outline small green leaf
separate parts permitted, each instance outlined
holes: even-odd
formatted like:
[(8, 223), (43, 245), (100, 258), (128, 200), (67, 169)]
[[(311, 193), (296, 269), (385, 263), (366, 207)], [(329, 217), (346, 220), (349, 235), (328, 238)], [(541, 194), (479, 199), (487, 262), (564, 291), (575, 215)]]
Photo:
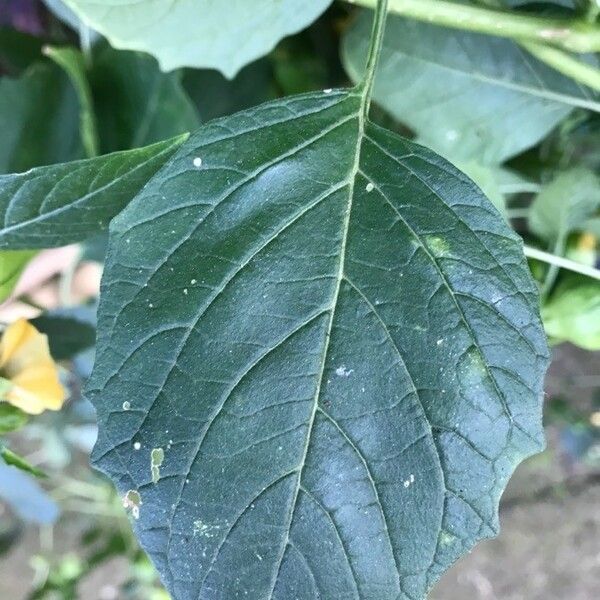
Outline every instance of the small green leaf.
[(107, 228), (110, 221), (130, 200), (188, 137), (186, 135), (139, 149), (116, 153), (75, 162), (33, 169), (25, 173), (0, 176), (0, 248), (25, 249), (56, 247), (80, 241)]
[(70, 79), (76, 91), (80, 104), (80, 131), (83, 147), (88, 157), (98, 156), (99, 150), (99, 142), (91, 90), (89, 84), (84, 58), (81, 52), (72, 47), (60, 47), (45, 46), (44, 53), (63, 69)]
[(87, 23), (107, 37), (115, 48), (147, 51), (157, 58), (163, 70), (168, 71), (182, 66), (214, 68), (231, 78), (246, 64), (268, 53), (281, 38), (301, 30), (312, 22), (330, 5), (332, 0), (264, 0), (236, 0), (207, 2), (203, 0), (154, 0), (150, 2), (135, 0), (124, 0), (99, 3), (95, 0), (67, 0), (67, 4)]
[(93, 56), (93, 66), (90, 76), (95, 100), (103, 153), (129, 149), (147, 145), (194, 130), (199, 126), (199, 120), (195, 109), (181, 84), (181, 72), (165, 74), (161, 72), (156, 61), (151, 57), (142, 53), (119, 51), (100, 43)]
[[(487, 165), (500, 163), (537, 143), (576, 106), (600, 111), (599, 96), (536, 60), (510, 40), (450, 29), (398, 17), (390, 16), (380, 62), (379, 75), (373, 97), (397, 118), (415, 131), (421, 141), (455, 162), (476, 161)], [(343, 40), (343, 61), (352, 79), (358, 82), (362, 73), (369, 37), (369, 12), (364, 10)]]
[(54, 64), (35, 64), (18, 79), (6, 77), (0, 78), (0, 130), (2, 134), (2, 144), (0, 144), (0, 173), (18, 172), (42, 165), (69, 161), (83, 156), (79, 130), (79, 105), (77, 96), (73, 87), (67, 76)]
[(586, 221), (600, 208), (600, 179), (592, 172), (583, 168), (574, 168), (558, 175), (551, 183), (544, 187), (532, 204), (529, 214), (529, 226), (532, 232), (547, 241), (552, 242), (567, 235), (573, 231), (585, 228)]
[(542, 307), (542, 316), (547, 333), (554, 342), (570, 342), (587, 350), (595, 351), (600, 350), (600, 282), (582, 276), (568, 275), (555, 289), (550, 300)]
[(42, 56), (42, 47), (45, 41), (38, 37), (9, 28), (0, 27), (0, 71), (13, 76), (17, 75), (31, 66), (34, 62), (39, 61)]
[(0, 303), (9, 297), (18, 282), (21, 275), (27, 264), (36, 253), (35, 251), (27, 250), (20, 250), (14, 251), (0, 250)]
[[(28, 415), (19, 409), (5, 402), (0, 402), (0, 434), (5, 434), (22, 428), (28, 422)], [(10, 389), (11, 384), (0, 378), (0, 399), (1, 399), (6, 388)], [(5, 386), (7, 382), (9, 386)]]
[(15, 467), (22, 471), (26, 472), (39, 478), (44, 478), (48, 476), (41, 470), (32, 465), (25, 459), (0, 443), (0, 456), (7, 465)]
[(538, 312), (538, 295), (524, 259), (521, 242), (473, 182), (434, 153), (370, 123), (365, 117), (365, 97), (359, 88), (289, 97), (209, 123), (194, 134), (112, 223), (99, 312), (97, 359), (87, 394), (97, 409), (99, 434), (93, 462), (112, 478), (133, 515), (140, 542), (155, 562), (174, 600), (202, 598), (420, 600), (445, 570), (480, 539), (498, 532), (498, 500), (516, 464), (542, 447), (541, 403), (547, 348)]
[(96, 334), (95, 327), (85, 309), (79, 308), (58, 310), (46, 313), (30, 321), (41, 333), (48, 336), (50, 350), (52, 357), (56, 360), (68, 360), (85, 350), (94, 346)]

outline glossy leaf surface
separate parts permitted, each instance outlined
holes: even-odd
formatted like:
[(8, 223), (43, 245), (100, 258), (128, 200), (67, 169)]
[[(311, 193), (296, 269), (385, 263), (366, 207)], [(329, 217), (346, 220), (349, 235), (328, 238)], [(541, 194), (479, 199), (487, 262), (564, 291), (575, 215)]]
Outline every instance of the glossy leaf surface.
[(221, 598), (278, 599), (350, 598), (375, 600), (421, 598), (442, 572), (479, 539), (496, 534), (498, 499), (515, 465), (542, 446), (541, 387), (548, 354), (537, 310), (538, 295), (524, 260), (520, 241), (473, 183), (436, 154), (367, 122), (358, 90), (292, 97), (209, 123), (197, 132), (112, 223), (100, 308), (97, 361), (87, 394), (97, 409), (100, 430), (93, 460), (112, 477), (135, 517), (138, 536), (158, 567), (174, 600)]
[(187, 136), (177, 138), (140, 149), (117, 153), (80, 161), (32, 169), (22, 174), (0, 175), (0, 248), (20, 249), (49, 248), (81, 241), (107, 228), (109, 222), (131, 199), (176, 150)]

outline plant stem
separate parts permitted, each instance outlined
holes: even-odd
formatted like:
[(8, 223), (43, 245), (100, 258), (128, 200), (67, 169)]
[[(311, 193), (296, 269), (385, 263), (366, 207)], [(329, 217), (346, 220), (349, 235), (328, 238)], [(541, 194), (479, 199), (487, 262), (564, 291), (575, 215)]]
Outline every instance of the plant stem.
[(559, 268), (563, 268), (589, 277), (600, 281), (600, 270), (594, 268), (571, 260), (566, 258), (554, 255), (529, 246), (524, 246), (524, 252), (527, 257), (555, 266)]
[(506, 209), (506, 213), (509, 219), (527, 218), (529, 214), (530, 210), (529, 208), (517, 208), (513, 209)]
[(362, 91), (364, 99), (364, 111), (368, 110), (378, 61), (381, 51), (387, 18), (388, 0), (377, 0), (377, 4), (372, 29), (366, 68), (364, 78), (361, 84)]
[(535, 57), (565, 75), (595, 90), (600, 91), (600, 70), (591, 65), (586, 63), (559, 49), (547, 45), (529, 41), (519, 40), (519, 44)]
[[(411, 18), (448, 27), (472, 31), (515, 39), (533, 40), (554, 45), (573, 52), (582, 53), (600, 51), (600, 26), (580, 19), (550, 18), (511, 11), (451, 2), (447, 0), (389, 0), (389, 11)], [(376, 7), (377, 0), (345, 0), (348, 2), (370, 8)]]

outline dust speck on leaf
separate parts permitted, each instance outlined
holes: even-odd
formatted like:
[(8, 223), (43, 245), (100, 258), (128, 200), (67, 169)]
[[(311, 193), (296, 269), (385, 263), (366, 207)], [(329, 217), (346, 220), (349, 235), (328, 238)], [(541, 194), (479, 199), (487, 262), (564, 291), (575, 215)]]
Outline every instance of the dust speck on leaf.
[(354, 369), (347, 369), (345, 365), (342, 365), (336, 369), (335, 372), (338, 377), (349, 377), (354, 371)]

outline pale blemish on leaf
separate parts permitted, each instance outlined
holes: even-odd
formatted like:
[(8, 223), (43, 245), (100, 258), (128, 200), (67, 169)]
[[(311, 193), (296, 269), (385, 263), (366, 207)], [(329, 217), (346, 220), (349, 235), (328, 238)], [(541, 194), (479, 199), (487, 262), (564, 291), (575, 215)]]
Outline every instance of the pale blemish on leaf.
[(437, 236), (425, 236), (425, 243), (429, 251), (435, 256), (444, 256), (448, 254), (450, 249), (448, 242), (441, 237)]
[(439, 545), (442, 547), (447, 546), (454, 543), (457, 539), (458, 538), (454, 535), (444, 530), (443, 529), (440, 533), (439, 538)]
[(129, 490), (123, 498), (122, 503), (124, 508), (131, 511), (132, 516), (137, 520), (139, 518), (140, 510), (140, 506), (142, 505), (142, 501), (141, 496), (138, 491), (134, 490)]
[(193, 533), (196, 537), (198, 535), (207, 538), (211, 538), (215, 536), (217, 532), (221, 529), (221, 525), (215, 524), (206, 523), (200, 519), (193, 521)]
[(152, 482), (157, 483), (160, 478), (160, 468), (164, 461), (164, 450), (161, 448), (156, 448), (151, 451), (151, 466)]

